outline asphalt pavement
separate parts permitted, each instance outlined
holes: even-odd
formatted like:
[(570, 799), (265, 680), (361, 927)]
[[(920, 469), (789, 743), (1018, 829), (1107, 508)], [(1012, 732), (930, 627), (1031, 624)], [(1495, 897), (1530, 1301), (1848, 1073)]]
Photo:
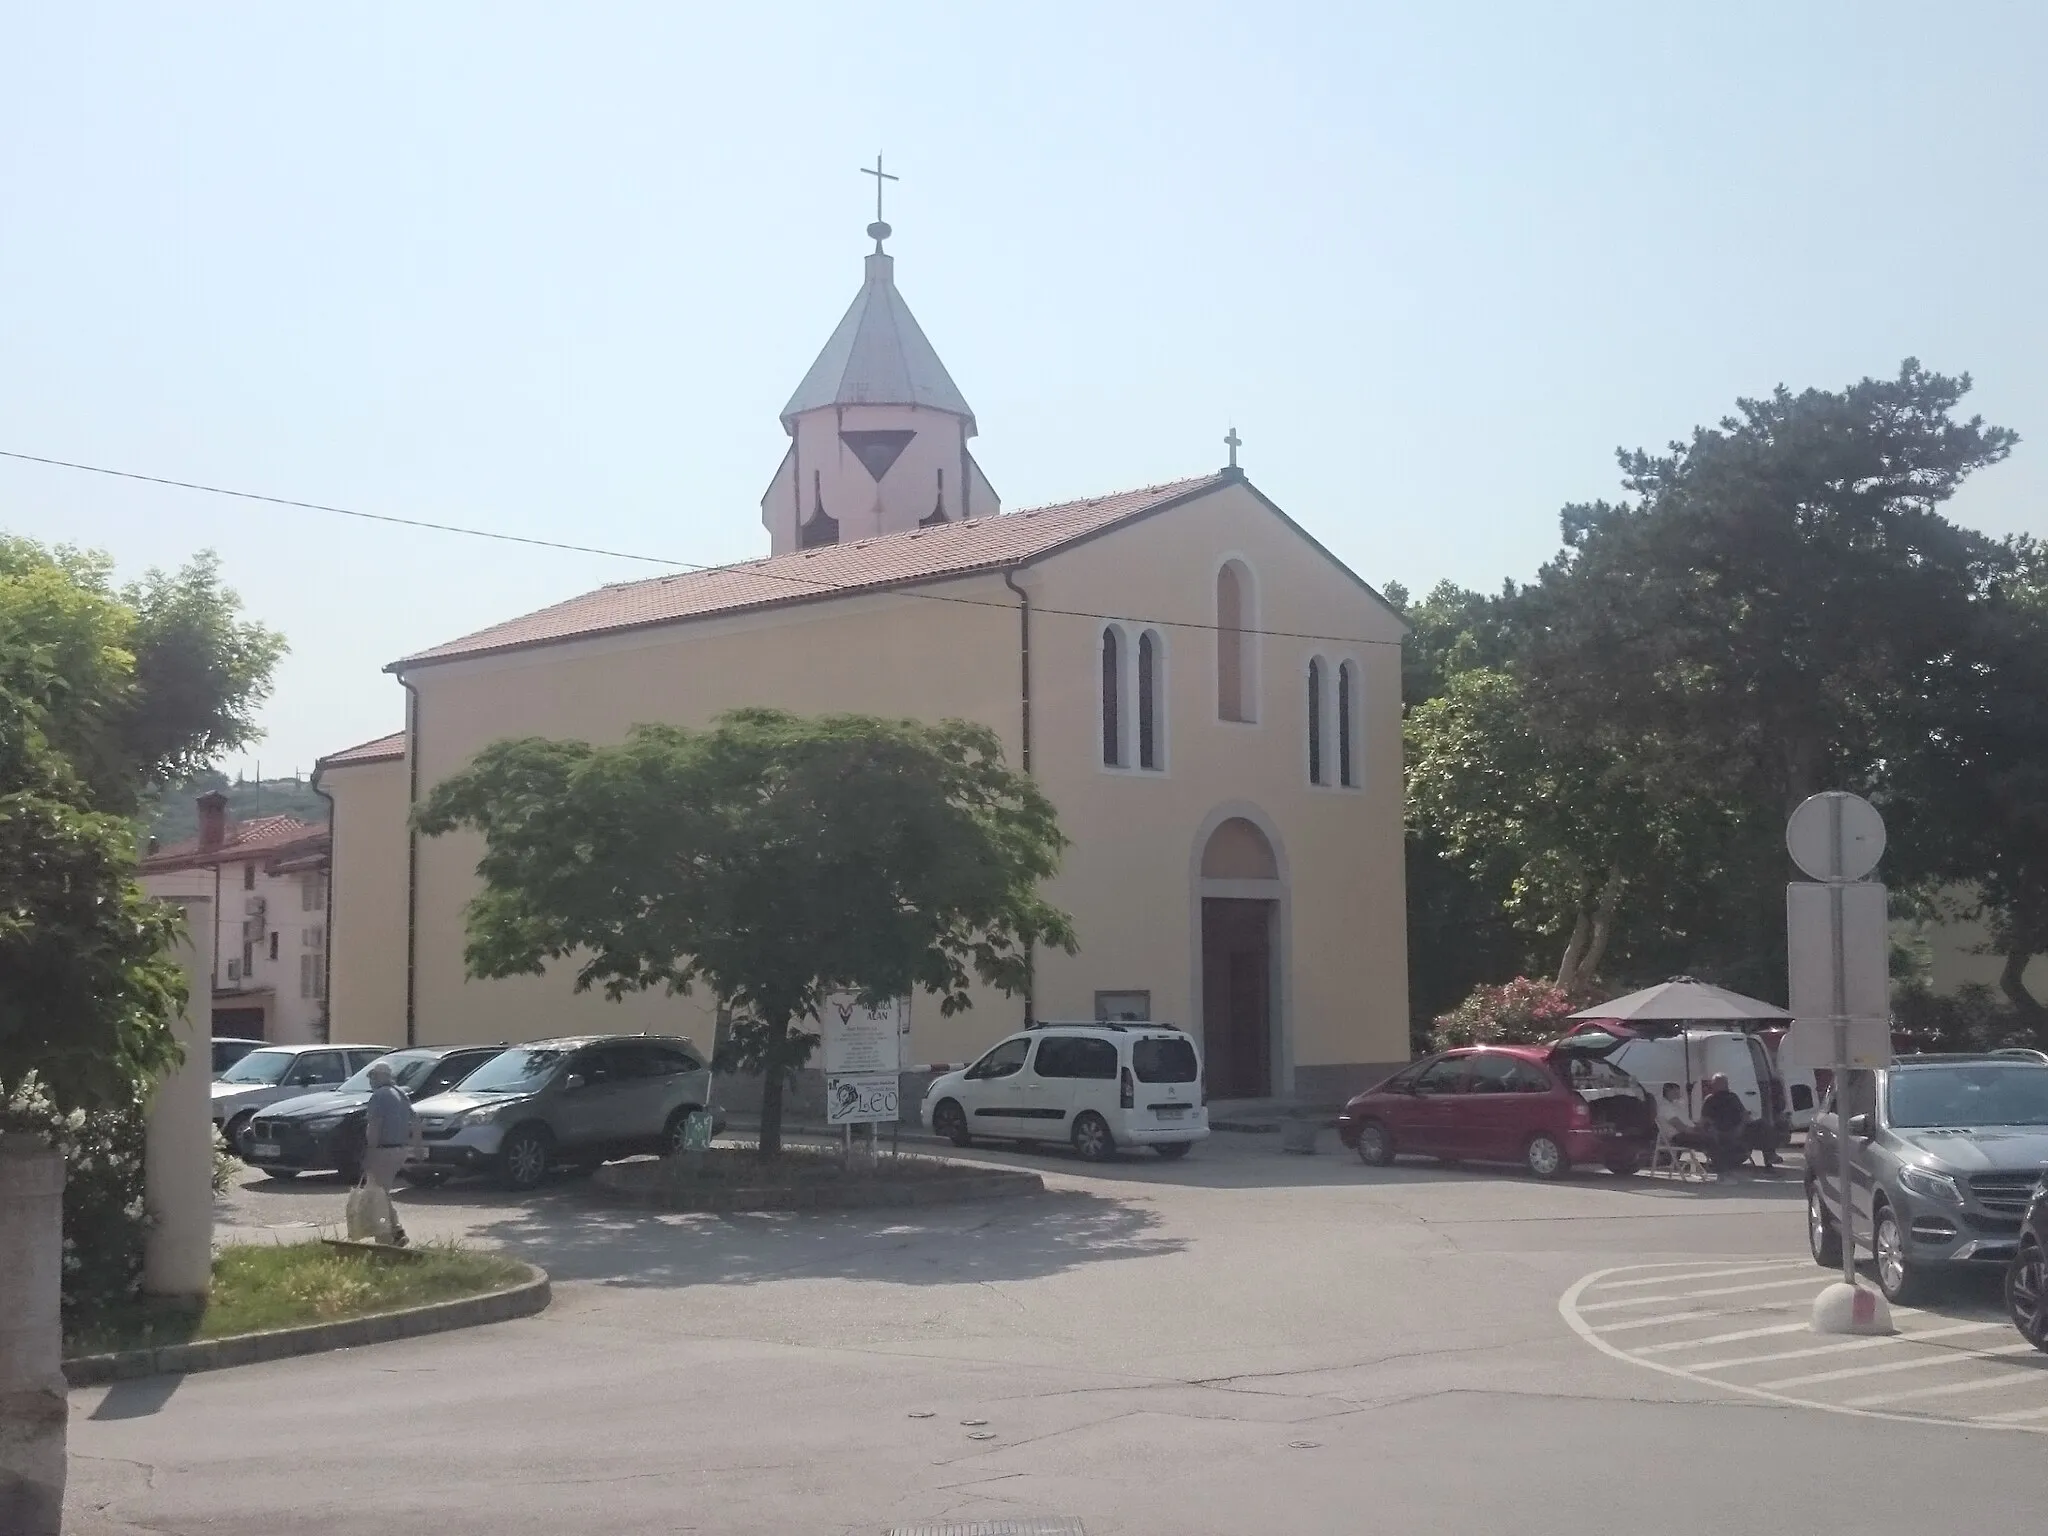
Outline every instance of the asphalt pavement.
[[(1803, 1261), (1803, 1207), (1794, 1177), (1697, 1185), (1595, 1173), (1544, 1185), (1510, 1173), (1410, 1165), (1368, 1170), (1335, 1151), (1287, 1157), (1272, 1137), (1222, 1135), (1176, 1165), (1139, 1155), (1099, 1168), (1062, 1155), (972, 1154), (1045, 1172), (1045, 1196), (940, 1209), (715, 1217), (607, 1211), (569, 1182), (520, 1199), (471, 1184), (403, 1196), (409, 1230), (500, 1247), (544, 1265), (557, 1280), (555, 1305), (534, 1319), (323, 1356), (73, 1394), (71, 1527), (82, 1536), (704, 1533), (849, 1536), (1063, 1518), (1087, 1536), (1383, 1531), (1536, 1535), (1636, 1528), (1679, 1536), (1741, 1527), (1894, 1536), (2030, 1518), (2040, 1448), (2024, 1414), (2048, 1406), (2048, 1375), (2009, 1347), (1984, 1286), (1966, 1286), (1901, 1319), (1907, 1339), (1804, 1357), (1842, 1342), (1799, 1335), (1801, 1305), (1829, 1277)], [(224, 1238), (300, 1238), (340, 1216), (338, 1185), (250, 1180), (222, 1204)]]

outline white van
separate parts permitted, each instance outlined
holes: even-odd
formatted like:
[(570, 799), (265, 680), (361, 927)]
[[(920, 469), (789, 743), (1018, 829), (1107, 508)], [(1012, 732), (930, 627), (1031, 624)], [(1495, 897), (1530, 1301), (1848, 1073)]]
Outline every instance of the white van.
[(926, 1092), (920, 1117), (927, 1128), (964, 1148), (978, 1138), (1027, 1142), (1066, 1141), (1084, 1158), (1103, 1161), (1122, 1147), (1151, 1146), (1166, 1159), (1180, 1157), (1209, 1133), (1199, 1058), (1189, 1037), (1171, 1025), (1136, 1023), (1041, 1023), (999, 1042), (970, 1067), (938, 1077)]
[[(1689, 1029), (1667, 1036), (1633, 1038), (1625, 1041), (1606, 1057), (1646, 1087), (1661, 1104), (1663, 1084), (1676, 1081), (1684, 1092), (1687, 1118), (1698, 1120), (1707, 1079), (1717, 1074), (1727, 1076), (1730, 1086), (1753, 1117), (1786, 1131), (1791, 1106), (1765, 1044), (1754, 1036), (1735, 1030)], [(1807, 1119), (1811, 1118), (1811, 1094), (1809, 1090)]]

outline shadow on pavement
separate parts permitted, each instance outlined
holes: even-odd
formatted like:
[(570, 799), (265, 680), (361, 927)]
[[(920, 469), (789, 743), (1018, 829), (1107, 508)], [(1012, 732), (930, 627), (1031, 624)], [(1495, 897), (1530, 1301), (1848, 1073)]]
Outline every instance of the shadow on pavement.
[(1150, 1210), (1084, 1191), (1056, 1191), (1038, 1196), (899, 1210), (672, 1215), (599, 1206), (559, 1189), (478, 1227), (478, 1236), (548, 1271), (552, 1278), (639, 1287), (738, 1284), (797, 1276), (919, 1284), (1021, 1280), (1060, 1273), (1083, 1265), (1175, 1253), (1185, 1245), (1178, 1239), (1151, 1235), (1159, 1220)]

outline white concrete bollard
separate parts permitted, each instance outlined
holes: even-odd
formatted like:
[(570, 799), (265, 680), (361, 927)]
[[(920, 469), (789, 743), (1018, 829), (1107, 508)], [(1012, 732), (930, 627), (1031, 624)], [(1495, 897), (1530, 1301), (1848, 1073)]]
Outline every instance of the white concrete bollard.
[(66, 1476), (67, 1390), (62, 1368), (61, 1284), (64, 1164), (60, 1155), (36, 1136), (0, 1133), (0, 1531), (12, 1536), (59, 1536)]

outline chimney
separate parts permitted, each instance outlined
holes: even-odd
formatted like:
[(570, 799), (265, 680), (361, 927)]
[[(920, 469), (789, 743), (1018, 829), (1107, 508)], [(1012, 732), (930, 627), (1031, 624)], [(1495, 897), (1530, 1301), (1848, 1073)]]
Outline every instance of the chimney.
[(218, 791), (213, 791), (199, 797), (197, 801), (199, 834), (198, 843), (200, 851), (214, 851), (225, 843), (226, 829), (227, 795)]

